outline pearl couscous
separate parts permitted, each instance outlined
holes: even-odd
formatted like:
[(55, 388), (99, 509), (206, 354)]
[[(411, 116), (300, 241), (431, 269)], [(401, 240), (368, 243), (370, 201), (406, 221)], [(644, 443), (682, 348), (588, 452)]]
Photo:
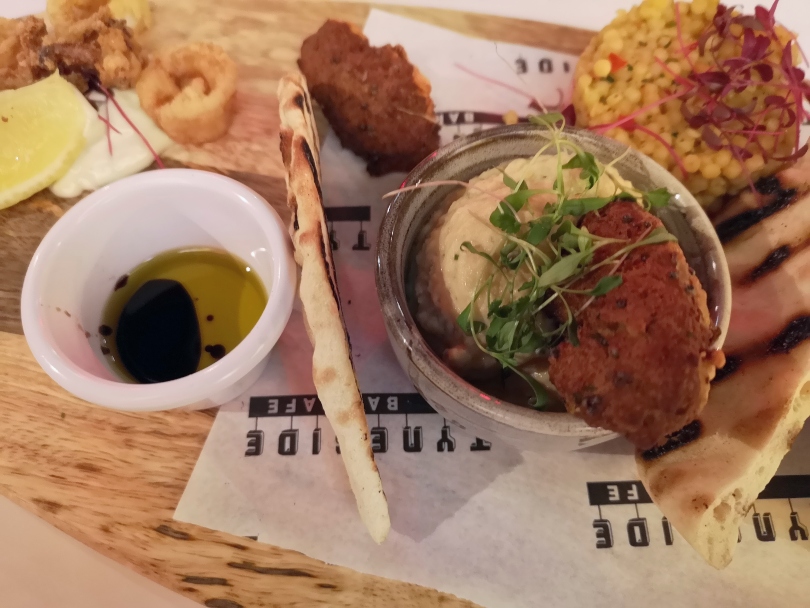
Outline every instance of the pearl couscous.
[[(576, 68), (573, 100), (578, 126), (595, 129), (646, 154), (668, 169), (689, 188), (705, 206), (723, 195), (741, 190), (752, 180), (776, 172), (785, 162), (777, 159), (791, 156), (795, 149), (796, 133), (794, 128), (780, 128), (780, 108), (767, 105), (765, 99), (769, 95), (791, 96), (777, 71), (770, 82), (760, 81), (724, 98), (728, 106), (747, 109), (768, 132), (779, 132), (777, 136), (759, 135), (755, 141), (743, 134), (733, 134), (712, 124), (713, 132), (727, 144), (719, 148), (707, 144), (705, 131), (691, 128), (682, 112), (683, 96), (694, 73), (718, 69), (706, 54), (701, 54), (697, 44), (700, 36), (711, 28), (719, 0), (697, 0), (675, 3), (671, 0), (646, 0), (628, 11), (619, 11), (617, 17), (593, 39), (583, 54)], [(733, 30), (714, 53), (718, 61), (741, 56), (741, 30)], [(776, 26), (770, 49), (778, 59), (785, 44), (794, 37), (791, 33)], [(732, 144), (746, 150), (746, 154), (732, 153)], [(799, 61), (798, 48), (794, 46), (794, 64)]]

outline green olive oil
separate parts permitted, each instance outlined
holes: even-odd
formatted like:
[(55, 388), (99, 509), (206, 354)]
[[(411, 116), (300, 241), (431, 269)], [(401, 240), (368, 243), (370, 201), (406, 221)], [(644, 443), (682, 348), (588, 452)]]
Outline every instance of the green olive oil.
[(206, 248), (190, 248), (164, 252), (146, 261), (119, 279), (104, 309), (100, 328), (101, 350), (112, 369), (128, 381), (142, 383), (163, 382), (183, 377), (207, 367), (233, 350), (250, 332), (260, 317), (267, 303), (267, 292), (261, 280), (246, 262), (224, 251)]

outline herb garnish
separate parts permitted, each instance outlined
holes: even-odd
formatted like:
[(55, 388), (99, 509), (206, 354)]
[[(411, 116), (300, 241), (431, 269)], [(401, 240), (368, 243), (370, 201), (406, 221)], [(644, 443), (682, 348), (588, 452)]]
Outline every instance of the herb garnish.
[[(530, 405), (543, 410), (549, 401), (548, 392), (520, 366), (534, 356), (547, 356), (552, 348), (565, 338), (578, 347), (577, 318), (594, 300), (623, 284), (619, 269), (629, 253), (639, 247), (678, 240), (663, 228), (651, 229), (634, 241), (597, 236), (578, 226), (579, 220), (587, 213), (599, 210), (618, 199), (635, 201), (648, 211), (667, 205), (671, 195), (664, 187), (647, 192), (617, 190), (609, 197), (594, 196), (594, 189), (605, 174), (615, 175), (614, 165), (621, 157), (605, 165), (565, 136), (563, 129), (568, 120), (564, 113), (548, 113), (529, 117), (530, 122), (547, 127), (553, 137), (534, 156), (556, 152), (556, 178), (551, 189), (531, 189), (524, 179), (516, 179), (501, 170), (503, 183), (511, 192), (502, 198), (475, 185), (453, 180), (427, 182), (401, 188), (387, 194), (383, 198), (415, 189), (445, 185), (461, 186), (499, 200), (486, 225), (504, 238), (496, 251), (481, 251), (470, 241), (464, 241), (459, 249), (485, 259), (492, 271), (482, 273), (470, 302), (457, 318), (459, 327), (479, 348), (526, 381), (535, 393)], [(593, 271), (606, 267), (610, 269), (590, 290), (575, 289), (575, 284)], [(538, 214), (525, 208), (532, 196), (553, 194), (554, 200)], [(621, 244), (618, 250), (597, 263), (592, 262), (596, 249), (611, 244)], [(590, 296), (579, 309), (574, 311), (565, 297), (572, 294)], [(548, 307), (556, 302), (565, 318), (561, 322), (548, 314)], [(581, 169), (575, 178), (565, 171)], [(456, 253), (453, 260), (463, 262)]]
[[(739, 164), (755, 195), (754, 180), (746, 161), (758, 153), (765, 162), (792, 162), (806, 154), (809, 146), (801, 143), (800, 130), (802, 123), (810, 117), (804, 101), (810, 101), (810, 83), (805, 78), (805, 71), (796, 65), (798, 57), (803, 55), (796, 39), (782, 34), (774, 19), (779, 0), (774, 0), (770, 8), (757, 5), (753, 15), (745, 15), (720, 3), (707, 27), (697, 34), (685, 31), (681, 17), (682, 3), (674, 3), (674, 20), (665, 23), (665, 29), (674, 28), (677, 55), (665, 61), (655, 56), (654, 61), (672, 79), (659, 98), (609, 123), (589, 126), (597, 133), (605, 133), (616, 128), (632, 131), (638, 130), (655, 139), (665, 147), (684, 175), (688, 174), (677, 151), (657, 133), (638, 124), (637, 119), (673, 100), (679, 100), (679, 112), (689, 127), (699, 132), (701, 141), (712, 151), (728, 150)], [(668, 64), (682, 58), (689, 64), (685, 73), (675, 72)], [(738, 50), (738, 55), (727, 57), (720, 51), (730, 47)], [(652, 83), (655, 79), (645, 78), (642, 83)], [(783, 141), (790, 149), (783, 154)], [(749, 89), (753, 95), (741, 95)], [(671, 39), (663, 48), (670, 47)], [(647, 46), (643, 40), (638, 46)]]
[[(543, 386), (521, 368), (521, 364), (533, 356), (545, 355), (564, 338), (577, 346), (577, 316), (594, 300), (622, 284), (619, 268), (629, 252), (638, 247), (677, 240), (663, 228), (651, 230), (636, 242), (597, 236), (578, 226), (578, 220), (587, 213), (601, 209), (615, 200), (636, 200), (647, 209), (659, 208), (667, 204), (671, 194), (664, 188), (644, 193), (619, 191), (608, 197), (592, 196), (594, 187), (609, 168), (597, 162), (593, 155), (565, 137), (562, 130), (564, 121), (560, 113), (531, 117), (533, 123), (547, 126), (552, 131), (552, 142), (543, 148), (539, 154), (554, 146), (557, 153), (557, 177), (551, 190), (533, 190), (522, 180), (515, 179), (503, 172), (503, 183), (512, 190), (500, 202), (489, 218), (490, 226), (504, 236), (500, 249), (493, 252), (480, 251), (469, 240), (463, 243), (460, 249), (486, 259), (492, 271), (483, 274), (469, 304), (456, 319), (460, 328), (473, 339), (479, 348), (525, 380), (534, 390), (533, 407), (543, 409), (550, 399)], [(556, 200), (546, 206), (540, 215), (522, 212), (532, 195), (552, 193)], [(574, 289), (575, 283), (595, 270), (607, 266), (611, 271), (588, 290)], [(619, 249), (598, 263), (593, 263), (594, 251), (608, 244), (623, 244)], [(566, 299), (569, 294), (591, 296), (579, 310), (573, 310)], [(554, 301), (564, 317), (560, 323), (546, 312)], [(564, 179), (563, 170), (580, 169), (579, 179)], [(483, 318), (479, 317), (481, 309), (487, 311)]]

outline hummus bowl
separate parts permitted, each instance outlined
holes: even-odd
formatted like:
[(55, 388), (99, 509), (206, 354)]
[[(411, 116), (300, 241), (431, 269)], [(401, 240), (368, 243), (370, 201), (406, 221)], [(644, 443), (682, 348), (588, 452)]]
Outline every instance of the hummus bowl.
[[(382, 222), (378, 242), (377, 288), (388, 335), (398, 360), (417, 390), (435, 410), (452, 423), (486, 440), (502, 440), (521, 450), (542, 451), (570, 451), (595, 445), (616, 437), (614, 432), (589, 426), (577, 417), (562, 411), (542, 411), (508, 402), (486, 393), (458, 376), (431, 347), (417, 320), (415, 274), (416, 258), (423, 245), (425, 229), (458, 187), (451, 185), (437, 185), (400, 192), (392, 201)], [(695, 272), (707, 294), (710, 319), (716, 335), (712, 348), (721, 348), (728, 327), (731, 299), (730, 278), (722, 247), (708, 217), (693, 196), (665, 169), (646, 156), (615, 141), (587, 131), (565, 128), (564, 136), (605, 164), (620, 158), (614, 164), (615, 169), (638, 190), (649, 191), (665, 187), (672, 195), (669, 206), (655, 212), (670, 233), (676, 235), (689, 265)], [(515, 159), (532, 157), (551, 140), (551, 132), (543, 126), (521, 124), (496, 128), (455, 140), (426, 159), (408, 175), (402, 187), (449, 180), (466, 181)]]

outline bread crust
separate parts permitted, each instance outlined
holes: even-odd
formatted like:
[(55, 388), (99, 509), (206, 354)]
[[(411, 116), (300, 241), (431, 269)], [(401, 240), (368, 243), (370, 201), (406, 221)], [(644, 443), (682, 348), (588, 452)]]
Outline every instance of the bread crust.
[[(725, 249), (734, 282), (731, 322), (725, 345), (727, 364), (714, 380), (707, 404), (699, 418), (661, 447), (636, 455), (639, 475), (653, 500), (681, 535), (713, 566), (721, 569), (730, 563), (737, 543), (739, 527), (752, 505), (774, 474), (810, 414), (810, 259), (810, 215), (810, 160), (769, 179), (769, 189), (760, 186), (759, 206), (765, 208), (784, 197), (789, 198), (780, 210), (727, 239)], [(752, 197), (745, 193), (728, 202), (729, 213), (722, 213), (719, 221), (735, 223), (734, 216), (751, 212)], [(788, 252), (774, 264), (773, 252), (786, 247)], [(805, 210), (794, 218), (800, 208)]]
[(292, 214), (290, 229), (296, 261), (301, 268), (300, 294), (306, 328), (313, 347), (313, 381), (327, 417), (336, 435), (361, 518), (376, 542), (382, 542), (389, 532), (390, 524), (387, 502), (372, 451), (363, 403), (353, 368), (349, 341), (342, 315), (334, 264), (323, 207), (320, 177), (319, 143), (305, 78), (299, 74), (291, 74), (281, 79), (278, 92), (281, 123), (280, 134), (280, 148), (286, 172), (288, 204)]

